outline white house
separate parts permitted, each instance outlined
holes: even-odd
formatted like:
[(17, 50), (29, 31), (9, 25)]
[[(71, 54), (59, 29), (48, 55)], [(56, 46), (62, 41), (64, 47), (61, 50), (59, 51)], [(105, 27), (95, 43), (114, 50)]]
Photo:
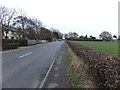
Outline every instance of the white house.
[[(15, 31), (12, 30), (8, 31), (8, 35), (7, 33), (8, 39), (17, 39), (17, 35)], [(5, 39), (6, 33), (4, 31), (2, 34), (2, 38)]]

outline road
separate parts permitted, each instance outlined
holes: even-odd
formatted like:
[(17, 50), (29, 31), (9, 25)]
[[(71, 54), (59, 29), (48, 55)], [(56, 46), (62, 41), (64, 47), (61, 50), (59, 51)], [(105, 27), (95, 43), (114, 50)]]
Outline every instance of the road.
[(11, 51), (6, 52), (6, 51), (2, 53), (2, 87), (5, 88), (35, 88), (39, 87), (40, 84), (46, 73), (54, 58), (59, 50), (62, 46), (64, 42), (65, 41), (57, 41), (53, 42), (44, 44), (39, 44), (32, 46), (26, 47)]

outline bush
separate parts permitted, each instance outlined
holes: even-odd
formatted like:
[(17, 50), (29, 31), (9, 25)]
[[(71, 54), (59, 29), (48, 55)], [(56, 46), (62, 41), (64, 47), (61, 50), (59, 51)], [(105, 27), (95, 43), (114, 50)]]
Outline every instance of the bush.
[(18, 48), (18, 44), (16, 43), (3, 43), (2, 46), (2, 50), (6, 50), (13, 49), (17, 49)]

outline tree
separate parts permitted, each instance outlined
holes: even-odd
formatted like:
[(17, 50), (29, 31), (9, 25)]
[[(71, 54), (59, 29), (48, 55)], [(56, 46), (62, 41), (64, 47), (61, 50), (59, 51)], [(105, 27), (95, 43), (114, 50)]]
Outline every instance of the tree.
[(117, 39), (117, 36), (116, 35), (112, 36)]
[(41, 40), (47, 40), (51, 41), (53, 39), (53, 35), (51, 31), (46, 28), (42, 27), (41, 26), (40, 31)]
[(85, 39), (88, 39), (87, 35), (85, 35)]
[(92, 37), (92, 39), (96, 39), (96, 37)]
[(112, 34), (106, 31), (104, 31), (98, 36), (103, 40), (111, 40), (112, 38)]
[(55, 39), (59, 39), (59, 36), (58, 32), (54, 31), (53, 32), (53, 36)]
[(79, 35), (75, 32), (73, 34), (74, 38), (78, 38)]
[(69, 38), (76, 39), (77, 39), (79, 35), (75, 32), (69, 32), (68, 36), (69, 34)]
[[(13, 25), (17, 28), (19, 29), (19, 30), (18, 34), (19, 32), (19, 36), (22, 36), (23, 39), (36, 39), (36, 40), (40, 39), (40, 29), (43, 25), (41, 21), (35, 18), (29, 18), (24, 15), (21, 15), (16, 17), (15, 16)], [(21, 32), (20, 30), (21, 29)]]
[(93, 37), (91, 34), (90, 39), (96, 39), (96, 37)]
[(52, 31), (44, 27), (43, 26), (42, 22), (39, 20), (35, 18), (31, 18), (27, 16), (21, 11), (19, 15), (17, 15), (17, 13), (15, 9), (11, 9), (4, 7), (0, 6), (0, 27), (2, 27), (2, 32), (1, 31), (0, 33), (2, 33), (1, 35), (1, 36), (5, 36), (6, 39), (8, 35), (7, 35), (10, 30), (12, 32), (10, 33), (16, 34), (11, 37), (14, 38), (13, 36), (14, 36), (18, 39), (33, 39), (40, 40), (38, 39), (52, 40), (54, 38), (60, 39), (61, 38), (62, 40), (63, 34), (58, 31), (60, 30), (54, 29), (55, 31), (52, 32)]
[(68, 39), (69, 37), (69, 35), (68, 34), (64, 34), (65, 39)]
[(23, 32), (22, 31), (21, 27), (17, 27), (19, 28), (16, 28), (16, 33), (18, 37), (17, 39), (21, 39), (22, 37)]
[(18, 16), (14, 18), (14, 21), (13, 26), (15, 26), (17, 28), (21, 29), (22, 38), (24, 39), (28, 37), (26, 36), (28, 32), (27, 31), (30, 27), (30, 23), (31, 23), (30, 19), (29, 19), (25, 16)]
[(34, 27), (36, 34), (36, 39), (40, 39), (40, 29), (43, 25), (43, 24), (40, 20), (33, 18), (32, 21), (34, 23)]
[(4, 24), (6, 16), (8, 15), (8, 9), (6, 7), (0, 6), (0, 24)]
[(26, 35), (27, 39), (35, 40), (36, 38), (36, 32), (32, 27), (28, 27), (27, 30), (27, 34)]
[[(9, 31), (10, 31), (12, 26), (11, 27), (12, 23), (12, 20), (14, 17), (16, 13), (16, 10), (15, 9), (11, 9), (1, 6), (0, 7), (0, 24), (2, 28), (2, 32), (5, 38), (7, 39), (8, 37), (8, 35), (7, 35)], [(4, 33), (5, 33), (5, 34), (4, 35)]]
[(58, 29), (53, 28), (49, 29), (51, 30), (53, 34), (53, 38), (56, 39), (62, 39), (63, 35)]
[(82, 35), (78, 38), (80, 39), (84, 39), (86, 38)]

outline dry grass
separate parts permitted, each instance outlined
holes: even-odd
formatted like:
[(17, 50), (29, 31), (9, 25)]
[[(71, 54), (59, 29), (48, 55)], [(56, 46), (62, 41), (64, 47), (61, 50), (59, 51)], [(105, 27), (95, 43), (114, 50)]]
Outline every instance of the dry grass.
[(88, 66), (84, 63), (82, 59), (81, 59), (73, 53), (72, 54), (72, 58), (73, 56), (72, 63), (73, 67), (74, 65), (74, 69), (76, 69), (78, 78), (79, 78), (80, 86), (82, 88), (95, 88), (94, 81), (93, 83), (93, 78), (89, 75), (88, 70), (89, 70)]
[(90, 76), (88, 72), (89, 70), (88, 66), (84, 63), (82, 59), (81, 59), (77, 56), (74, 54), (74, 51), (73, 53), (69, 47), (68, 45), (67, 48), (67, 60), (69, 65), (68, 69), (68, 73), (69, 81), (73, 88), (95, 88), (94, 82), (92, 81), (94, 81), (92, 77), (91, 78), (91, 74)]

